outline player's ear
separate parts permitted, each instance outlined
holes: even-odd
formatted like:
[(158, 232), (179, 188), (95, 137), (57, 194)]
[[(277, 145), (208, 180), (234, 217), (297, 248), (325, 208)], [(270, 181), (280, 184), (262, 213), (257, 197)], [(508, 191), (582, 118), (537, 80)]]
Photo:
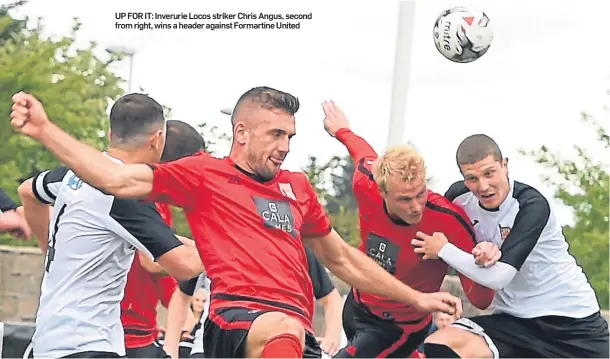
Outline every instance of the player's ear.
[(163, 148), (165, 139), (163, 135), (163, 131), (164, 130), (160, 129), (155, 131), (153, 135), (151, 137), (149, 143), (150, 143), (150, 147), (155, 149), (156, 150), (160, 150), (158, 149)]
[(107, 135), (108, 140), (111, 141), (112, 137), (112, 133), (111, 129), (109, 129)]
[(236, 142), (242, 145), (243, 145), (247, 142), (248, 138), (248, 134), (243, 123), (242, 122), (238, 122), (234, 125), (233, 130), (233, 135)]

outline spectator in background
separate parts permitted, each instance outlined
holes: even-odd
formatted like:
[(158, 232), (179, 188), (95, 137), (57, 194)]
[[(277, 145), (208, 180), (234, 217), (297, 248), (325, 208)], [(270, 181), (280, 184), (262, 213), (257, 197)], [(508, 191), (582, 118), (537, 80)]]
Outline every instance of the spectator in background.
[(20, 207), (6, 194), (2, 188), (0, 188), (0, 234), (9, 233), (16, 238), (25, 239), (30, 238), (30, 229), (24, 217), (18, 212), (22, 212), (22, 207)]

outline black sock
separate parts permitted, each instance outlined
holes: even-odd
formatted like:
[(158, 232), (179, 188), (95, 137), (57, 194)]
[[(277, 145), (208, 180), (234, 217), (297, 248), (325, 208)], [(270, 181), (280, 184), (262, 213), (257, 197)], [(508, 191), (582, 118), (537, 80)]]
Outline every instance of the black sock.
[(460, 358), (460, 356), (453, 350), (450, 347), (443, 344), (428, 343), (424, 343), (424, 353), (427, 358)]

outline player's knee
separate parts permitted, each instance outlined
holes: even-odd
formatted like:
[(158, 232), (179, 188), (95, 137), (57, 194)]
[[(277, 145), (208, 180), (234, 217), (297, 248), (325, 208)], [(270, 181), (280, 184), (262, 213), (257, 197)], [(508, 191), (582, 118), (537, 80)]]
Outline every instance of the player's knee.
[(305, 343), (305, 330), (302, 324), (297, 320), (291, 317), (286, 316), (280, 319), (278, 323), (278, 328), (280, 333), (292, 334), (300, 339), (301, 343)]
[(424, 343), (435, 344), (439, 344), (448, 345), (454, 342), (455, 337), (453, 336), (458, 333), (452, 333), (452, 328), (446, 328), (444, 329), (435, 331), (435, 332), (425, 338)]
[(281, 312), (269, 312), (259, 316), (253, 323), (248, 334), (245, 347), (245, 357), (260, 357), (264, 348), (272, 338), (276, 338), (280, 335), (285, 334), (291, 335), (299, 339), (301, 346), (304, 346), (305, 338), (305, 330), (302, 324), (297, 320)]
[(424, 352), (427, 358), (433, 357), (444, 358), (493, 358), (493, 354), (489, 348), (484, 338), (477, 334), (472, 333), (468, 331), (450, 326), (436, 332), (427, 337), (424, 341)]

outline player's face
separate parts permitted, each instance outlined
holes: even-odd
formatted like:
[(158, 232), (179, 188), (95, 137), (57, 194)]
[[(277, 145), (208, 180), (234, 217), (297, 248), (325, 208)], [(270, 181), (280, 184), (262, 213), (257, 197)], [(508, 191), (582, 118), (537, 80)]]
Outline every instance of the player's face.
[(206, 298), (206, 294), (203, 290), (199, 290), (193, 298), (192, 302), (193, 310), (197, 312), (203, 312), (205, 307)]
[(295, 120), (293, 116), (281, 110), (271, 110), (262, 108), (253, 115), (258, 116), (251, 123), (253, 124), (251, 128), (247, 129), (248, 133), (246, 147), (248, 162), (249, 166), (259, 175), (268, 180), (274, 178), (279, 171), (282, 163), (289, 152), (290, 139), (295, 135)]
[(490, 155), (482, 160), (470, 165), (460, 165), (461, 170), (464, 177), (464, 182), (467, 187), (477, 198), (483, 207), (489, 209), (494, 209), (499, 207), (506, 198), (510, 190), (508, 178), (507, 160), (501, 162), (494, 159), (492, 155)]
[(436, 326), (440, 329), (442, 329), (448, 326), (454, 322), (454, 317), (445, 313), (441, 312), (437, 312), (435, 315), (435, 322)]
[(423, 213), (427, 199), (427, 188), (425, 178), (411, 183), (407, 183), (398, 176), (394, 176), (389, 179), (387, 192), (382, 194), (389, 212), (403, 220), (409, 224), (416, 224), (420, 222), (423, 216)]

